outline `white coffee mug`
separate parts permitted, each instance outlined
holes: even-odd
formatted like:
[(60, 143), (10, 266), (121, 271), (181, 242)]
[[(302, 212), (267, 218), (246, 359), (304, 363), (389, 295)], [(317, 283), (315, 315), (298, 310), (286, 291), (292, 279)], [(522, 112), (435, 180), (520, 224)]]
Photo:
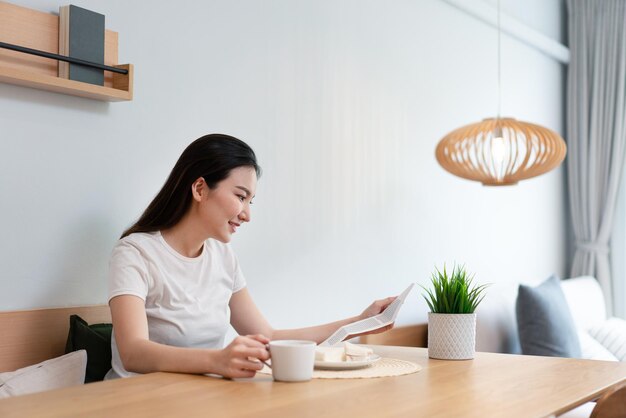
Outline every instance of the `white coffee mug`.
[(278, 340), (269, 342), (269, 346), (271, 357), (271, 366), (274, 379), (278, 381), (290, 382), (307, 381), (311, 379), (314, 367), (315, 353), (316, 343), (312, 341), (298, 340)]

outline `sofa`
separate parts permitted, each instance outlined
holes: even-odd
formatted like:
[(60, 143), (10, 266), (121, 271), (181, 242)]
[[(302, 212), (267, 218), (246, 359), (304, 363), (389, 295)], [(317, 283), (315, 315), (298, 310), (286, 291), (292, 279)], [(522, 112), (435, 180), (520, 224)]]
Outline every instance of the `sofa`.
[[(580, 345), (582, 358), (613, 361), (624, 360), (626, 355), (617, 343), (621, 340), (626, 341), (626, 336), (618, 335), (625, 323), (623, 321), (607, 317), (605, 301), (602, 291), (596, 279), (589, 276), (583, 276), (560, 281), (562, 291), (578, 334), (578, 340)], [(488, 294), (477, 309), (476, 351), (496, 352), (518, 354), (522, 353), (518, 332), (516, 309), (516, 302), (519, 284), (507, 283), (505, 284), (495, 284), (488, 289)], [(606, 335), (608, 331), (614, 331), (615, 335)], [(540, 283), (531, 283), (528, 285), (537, 285)]]

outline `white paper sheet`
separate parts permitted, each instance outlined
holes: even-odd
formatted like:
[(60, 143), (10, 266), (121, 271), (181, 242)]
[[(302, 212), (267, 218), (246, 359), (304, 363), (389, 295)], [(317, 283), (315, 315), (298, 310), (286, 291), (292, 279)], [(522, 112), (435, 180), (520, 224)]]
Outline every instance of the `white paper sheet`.
[(342, 341), (348, 337), (382, 328), (394, 322), (401, 307), (414, 284), (412, 282), (384, 311), (377, 315), (340, 327), (339, 329), (323, 342), (318, 345), (320, 346), (332, 346)]

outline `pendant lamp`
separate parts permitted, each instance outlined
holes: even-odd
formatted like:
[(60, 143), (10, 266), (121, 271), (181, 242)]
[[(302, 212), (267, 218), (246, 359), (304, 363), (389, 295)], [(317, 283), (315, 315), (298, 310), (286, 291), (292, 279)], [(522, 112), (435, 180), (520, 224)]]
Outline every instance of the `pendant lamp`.
[(566, 153), (566, 143), (556, 132), (538, 125), (509, 118), (500, 118), (500, 35), (500, 4), (498, 0), (498, 117), (485, 119), (480, 122), (464, 126), (449, 133), (437, 144), (436, 157), (440, 165), (450, 173), (463, 178), (482, 182), (483, 185), (495, 186), (516, 184), (520, 181), (543, 174), (557, 167), (564, 160)]

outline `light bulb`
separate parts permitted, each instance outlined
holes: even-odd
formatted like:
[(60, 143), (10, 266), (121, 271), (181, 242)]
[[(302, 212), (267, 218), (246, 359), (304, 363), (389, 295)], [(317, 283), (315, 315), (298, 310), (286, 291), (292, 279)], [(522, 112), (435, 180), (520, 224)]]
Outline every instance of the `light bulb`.
[(503, 131), (500, 125), (497, 124), (494, 129), (492, 133), (491, 145), (490, 149), (493, 163), (497, 166), (500, 166), (504, 160), (507, 150), (504, 138)]
[(491, 153), (493, 173), (495, 174), (495, 179), (498, 181), (502, 181), (504, 176), (505, 166), (504, 162), (507, 155), (508, 150), (501, 127), (497, 125), (492, 134), (491, 145), (490, 149)]
[(491, 153), (493, 160), (496, 165), (500, 165), (504, 161), (506, 153), (507, 153), (507, 149), (504, 138), (500, 135), (492, 138), (491, 145)]

